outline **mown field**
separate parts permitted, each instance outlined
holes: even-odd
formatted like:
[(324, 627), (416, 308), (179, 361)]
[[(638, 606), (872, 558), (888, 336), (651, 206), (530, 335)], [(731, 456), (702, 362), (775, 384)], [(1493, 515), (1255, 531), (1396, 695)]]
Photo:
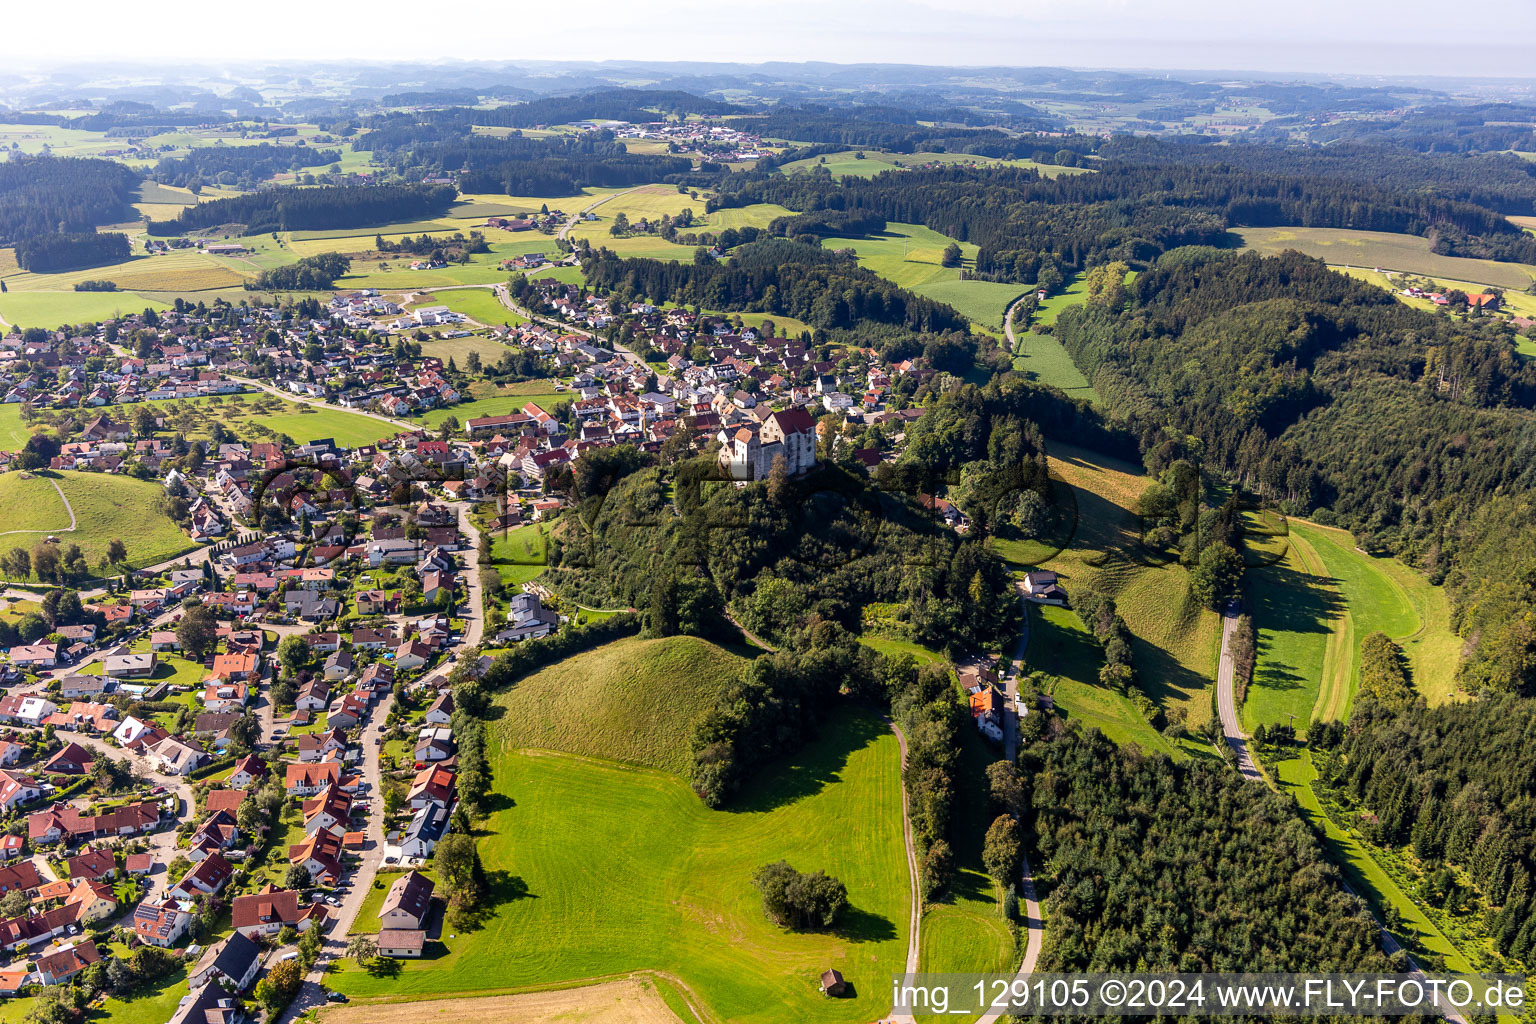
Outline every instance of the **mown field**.
[(1394, 560), (1373, 558), (1357, 550), (1349, 533), (1292, 520), (1285, 561), (1253, 573), (1249, 589), (1259, 633), (1259, 660), (1243, 711), (1245, 726), (1294, 722), (1301, 733), (1309, 722), (1347, 719), (1359, 681), (1360, 643), (1371, 633), (1381, 631), (1404, 647), (1415, 685), (1432, 705), (1455, 696), (1454, 670), (1461, 641), (1450, 628), (1448, 600), (1443, 590)]
[[(504, 900), (482, 929), (446, 939), (447, 953), (427, 962), (405, 962), (397, 976), (374, 978), (348, 962), (327, 981), (355, 999), (399, 999), (544, 987), (631, 971), (658, 970), (677, 977), (721, 1019), (748, 1022), (874, 1020), (890, 1009), (889, 981), (903, 966), (910, 894), (902, 839), (899, 760), (896, 739), (880, 719), (865, 713), (842, 709), (830, 716), (821, 739), (764, 772), (726, 811), (707, 809), (678, 775), (608, 761), (598, 736), (591, 737), (587, 756), (503, 747), (494, 754), (495, 790), (505, 798), (487, 822), (479, 846), (495, 890)], [(846, 923), (828, 935), (787, 933), (766, 920), (750, 878), (760, 866), (784, 858), (805, 870), (823, 868), (846, 883), (851, 906)], [(829, 966), (837, 967), (854, 986), (853, 998), (827, 1001), (817, 990), (816, 977)]]
[(1389, 270), (1496, 286), (1513, 290), (1525, 290), (1536, 277), (1536, 267), (1520, 264), (1440, 255), (1431, 251), (1429, 240), (1419, 236), (1345, 229), (1292, 227), (1234, 228), (1246, 246), (1267, 254), (1275, 254), (1290, 248), (1324, 260), (1329, 264)]
[(744, 659), (703, 639), (682, 637), (620, 640), (542, 670), (520, 681), (499, 703), (507, 709), (494, 728), (496, 743), (508, 747), (544, 747), (578, 755), (599, 749), (609, 759), (686, 775), (690, 759), (686, 745), (678, 743), (722, 686), (744, 663)]
[(530, 523), (507, 530), (492, 533), (492, 559), (505, 587), (516, 588), (542, 574), (547, 566), (547, 543), (552, 524), (546, 520), (536, 523)]
[(456, 418), (462, 426), (471, 418), (506, 414), (523, 409), (524, 404), (533, 403), (550, 413), (558, 403), (572, 401), (571, 393), (554, 392), (547, 381), (528, 381), (497, 389), (486, 395), (481, 388), (472, 388), (469, 400), (447, 407), (428, 410), (419, 417), (420, 422), (434, 427), (451, 416)]
[[(1089, 585), (1113, 597), (1134, 636), (1133, 659), (1140, 688), (1172, 719), (1195, 731), (1211, 716), (1209, 693), (1219, 651), (1220, 617), (1199, 605), (1189, 590), (1189, 572), (1178, 563), (1166, 564), (1141, 549), (1134, 502), (1149, 480), (1139, 468), (1070, 446), (1052, 444), (1050, 468), (1061, 489), (1056, 500), (1064, 518), (1071, 522), (1070, 540), (1061, 536), (1061, 549), (1023, 543), (994, 542), (995, 549), (1022, 569), (1031, 565), (1058, 571), (1070, 596), (1074, 587)], [(1031, 635), (1026, 657), (1030, 670), (1042, 670), (1055, 677), (1056, 701), (1070, 715), (1077, 714), (1118, 740), (1132, 739), (1148, 747), (1170, 750), (1170, 745), (1150, 727), (1126, 697), (1097, 684), (1101, 652), (1072, 611), (1040, 607), (1031, 618)], [(1182, 741), (1178, 749), (1202, 756), (1210, 752), (1204, 742)]]
[(672, 243), (658, 235), (636, 234), (626, 237), (613, 237), (610, 232), (618, 213), (624, 213), (632, 225), (644, 218), (654, 224), (663, 216), (677, 217), (684, 209), (691, 210), (694, 216), (694, 225), (683, 232), (717, 232), (728, 227), (766, 227), (776, 217), (788, 215), (791, 211), (775, 204), (760, 204), (706, 214), (707, 193), (699, 193), (697, 199), (688, 193), (678, 193), (676, 186), (656, 184), (622, 192), (604, 201), (592, 210), (598, 219), (579, 223), (569, 232), (572, 239), (587, 239), (594, 247), (606, 247), (624, 257), (687, 260), (693, 259), (694, 247)]
[(335, 1005), (319, 1009), (316, 1019), (326, 1024), (421, 1024), (424, 1020), (439, 1024), (476, 1024), (488, 1020), (515, 1021), (519, 1024), (695, 1024), (695, 1019), (667, 980), (648, 975), (571, 988), (501, 996), (437, 999), (426, 1002), (356, 1005)]

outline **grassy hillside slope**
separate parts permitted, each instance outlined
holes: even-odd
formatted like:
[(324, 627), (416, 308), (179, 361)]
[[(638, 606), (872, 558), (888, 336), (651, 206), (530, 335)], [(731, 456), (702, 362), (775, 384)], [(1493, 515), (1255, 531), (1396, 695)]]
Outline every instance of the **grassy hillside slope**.
[(509, 748), (540, 748), (609, 759), (686, 775), (689, 762), (688, 739), (693, 721), (708, 707), (721, 685), (744, 664), (744, 659), (703, 639), (682, 636), (654, 639), (625, 638), (550, 666), (522, 680), (496, 702), (505, 710), (494, 728), (494, 742)]

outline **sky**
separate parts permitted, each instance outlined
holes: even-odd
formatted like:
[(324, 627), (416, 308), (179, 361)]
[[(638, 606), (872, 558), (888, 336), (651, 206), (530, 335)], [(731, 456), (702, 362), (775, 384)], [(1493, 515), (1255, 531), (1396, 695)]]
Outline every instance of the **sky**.
[(1536, 39), (1536, 0), (1486, 0), (1460, 11), (1437, 0), (847, 0), (565, 0), (454, 0), (440, 5), (411, 0), (369, 0), (367, 4), (280, 0), (243, 4), (188, 0), (157, 0), (148, 7), (114, 0), (11, 4), (2, 22), (8, 60), (27, 63), (137, 57), (160, 65), (182, 53), (197, 63), (258, 60), (488, 59), (802, 61), (1208, 70), (1419, 76), (1536, 77), (1528, 46)]

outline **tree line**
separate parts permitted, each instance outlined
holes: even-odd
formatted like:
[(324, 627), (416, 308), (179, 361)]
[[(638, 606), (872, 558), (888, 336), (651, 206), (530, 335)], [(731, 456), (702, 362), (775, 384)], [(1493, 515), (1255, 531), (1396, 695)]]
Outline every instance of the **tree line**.
[(381, 225), (399, 221), (426, 219), (443, 215), (457, 198), (457, 189), (446, 185), (342, 185), (307, 188), (274, 188), (186, 207), (173, 219), (148, 221), (149, 232), (154, 235), (173, 235), (226, 224), (242, 224), (246, 235), (287, 230), (311, 230)]
[(195, 148), (184, 156), (161, 158), (149, 174), (156, 181), (173, 186), (186, 187), (214, 180), (251, 187), (276, 175), (308, 167), (323, 166), (337, 163), (341, 157), (340, 149), (320, 149), (303, 145), (281, 146), (268, 143), (246, 146), (219, 146)]
[(0, 165), (0, 245), (12, 245), (27, 239), (59, 232), (75, 233), (88, 232), (100, 224), (121, 222), (132, 218), (131, 204), (140, 179), (136, 173), (120, 163), (104, 159), (83, 159), (15, 154)]

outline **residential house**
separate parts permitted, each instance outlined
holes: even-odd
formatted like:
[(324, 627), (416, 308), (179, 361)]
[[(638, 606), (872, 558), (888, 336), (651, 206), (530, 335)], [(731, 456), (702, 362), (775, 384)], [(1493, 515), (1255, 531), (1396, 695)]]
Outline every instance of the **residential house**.
[(298, 760), (305, 763), (321, 761), (326, 755), (334, 752), (341, 753), (347, 749), (347, 738), (345, 733), (337, 728), (329, 728), (322, 732), (304, 734), (298, 737), (296, 744)]
[(247, 790), (269, 774), (267, 764), (253, 754), (248, 754), (237, 763), (225, 785), (237, 790)]
[(68, 742), (44, 764), (43, 770), (48, 773), (78, 775), (89, 774), (94, 764), (95, 756), (85, 748), (73, 742)]
[(228, 991), (241, 992), (253, 981), (261, 966), (261, 949), (253, 940), (237, 930), (226, 939), (208, 948), (188, 976), (189, 985), (194, 991), (217, 979)]
[(447, 831), (449, 820), (448, 811), (435, 805), (427, 805), (415, 813), (400, 839), (401, 857), (409, 859), (424, 859), (430, 856), (437, 843)]
[(0, 811), (9, 812), (20, 806), (41, 798), (43, 791), (31, 776), (0, 770)]
[(34, 962), (34, 968), (40, 982), (45, 985), (58, 985), (68, 980), (102, 958), (94, 941), (87, 939), (72, 945), (63, 947), (40, 957)]
[(235, 897), (232, 907), (233, 928), (251, 940), (274, 936), (285, 927), (291, 927), (301, 933), (307, 931), (315, 922), (324, 922), (327, 912), (324, 904), (301, 904), (298, 892), (277, 888), (269, 884), (256, 894)]
[(235, 999), (218, 983), (214, 982), (203, 986), (182, 999), (168, 1024), (244, 1024), (247, 1017), (239, 1001)]
[(303, 865), (313, 880), (322, 884), (333, 884), (341, 878), (344, 872), (344, 867), (341, 861), (342, 840), (328, 831), (319, 828), (302, 843), (289, 847), (290, 863)]
[(103, 660), (103, 674), (115, 678), (141, 678), (151, 676), (155, 670), (158, 656), (154, 651), (140, 653), (136, 652), (126, 652), (107, 655)]
[(424, 929), (430, 916), (434, 882), (420, 871), (412, 870), (400, 876), (391, 884), (378, 916), (383, 929)]
[(213, 852), (198, 862), (168, 891), (172, 895), (177, 895), (190, 899), (199, 894), (213, 895), (219, 893), (233, 874), (233, 866), (221, 853)]

